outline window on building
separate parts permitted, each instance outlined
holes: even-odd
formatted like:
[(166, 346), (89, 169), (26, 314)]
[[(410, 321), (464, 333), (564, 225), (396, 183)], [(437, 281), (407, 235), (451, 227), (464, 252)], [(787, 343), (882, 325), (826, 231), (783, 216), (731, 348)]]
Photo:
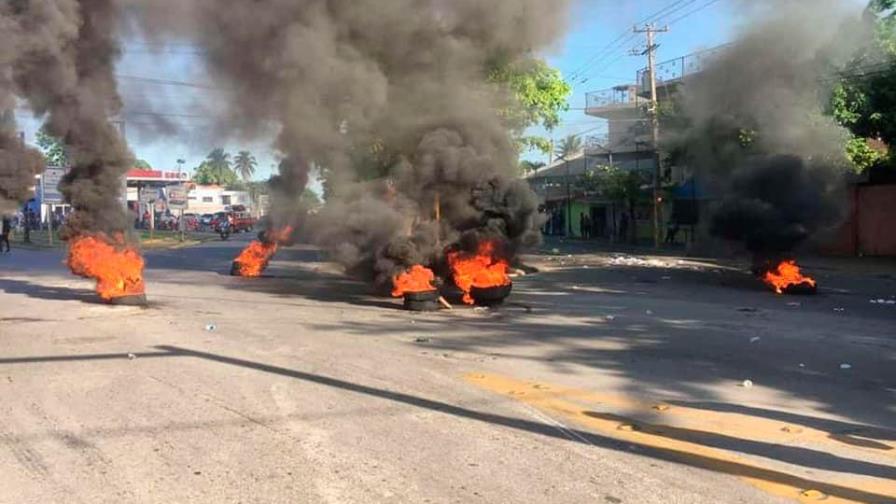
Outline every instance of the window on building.
[(203, 197), (202, 199), (203, 203), (212, 203), (213, 201), (213, 197)]
[(221, 195), (222, 203), (222, 204), (227, 205), (231, 205), (231, 196), (229, 195), (223, 195), (222, 197)]

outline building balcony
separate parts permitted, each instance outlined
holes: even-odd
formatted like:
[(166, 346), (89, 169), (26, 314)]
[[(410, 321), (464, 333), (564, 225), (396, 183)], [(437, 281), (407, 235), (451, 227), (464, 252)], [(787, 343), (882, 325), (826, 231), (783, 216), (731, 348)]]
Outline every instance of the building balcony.
[[(712, 60), (726, 49), (729, 45), (724, 45), (698, 52), (659, 63), (656, 67), (656, 83), (658, 90), (658, 98), (661, 102), (663, 98), (671, 95), (676, 87), (687, 77), (702, 72)], [(649, 99), (650, 93), (650, 86), (648, 68), (643, 68), (637, 72), (637, 80), (640, 88), (637, 92), (639, 97)]]
[(586, 102), (585, 113), (591, 116), (609, 119), (625, 116), (629, 116), (637, 114), (641, 105), (646, 102), (638, 94), (638, 85), (626, 84), (603, 90), (592, 92), (586, 94)]

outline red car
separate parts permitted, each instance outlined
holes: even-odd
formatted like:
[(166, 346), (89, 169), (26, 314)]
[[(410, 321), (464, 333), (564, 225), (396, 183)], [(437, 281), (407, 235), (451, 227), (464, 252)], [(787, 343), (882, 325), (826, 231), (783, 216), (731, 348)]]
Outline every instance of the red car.
[(217, 212), (211, 222), (211, 226), (216, 232), (220, 232), (221, 226), (226, 219), (230, 218), (232, 223), (231, 232), (233, 233), (244, 232), (250, 232), (253, 230), (256, 220), (247, 212)]

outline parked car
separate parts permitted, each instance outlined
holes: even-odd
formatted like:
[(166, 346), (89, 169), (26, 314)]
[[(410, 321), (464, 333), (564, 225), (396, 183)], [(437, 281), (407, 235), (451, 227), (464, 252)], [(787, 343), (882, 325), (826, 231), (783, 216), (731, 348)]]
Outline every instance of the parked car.
[(202, 214), (199, 219), (199, 224), (200, 228), (204, 231), (209, 231), (213, 230), (212, 222), (215, 216), (214, 214)]

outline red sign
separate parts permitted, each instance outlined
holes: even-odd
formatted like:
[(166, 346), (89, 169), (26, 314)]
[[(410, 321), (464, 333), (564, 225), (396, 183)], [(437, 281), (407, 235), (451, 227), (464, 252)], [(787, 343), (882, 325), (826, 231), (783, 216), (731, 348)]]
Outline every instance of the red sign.
[(128, 179), (160, 180), (168, 180), (173, 181), (186, 180), (190, 177), (187, 173), (179, 172), (172, 172), (156, 170), (139, 169), (135, 168), (128, 171), (126, 175)]

